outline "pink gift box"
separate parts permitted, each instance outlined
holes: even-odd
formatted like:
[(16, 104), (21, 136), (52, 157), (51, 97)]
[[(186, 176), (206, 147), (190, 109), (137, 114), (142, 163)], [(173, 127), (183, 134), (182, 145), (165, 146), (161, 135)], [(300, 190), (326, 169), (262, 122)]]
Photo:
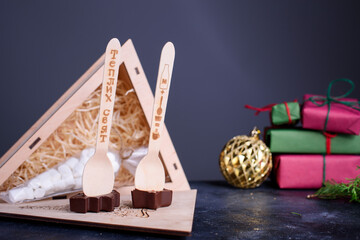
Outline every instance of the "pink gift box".
[[(332, 102), (331, 105), (328, 123), (327, 124), (326, 130), (330, 132), (350, 134), (355, 135), (359, 135), (360, 131), (360, 111), (351, 108), (342, 104)], [(328, 106), (326, 105), (320, 107), (316, 105), (310, 101), (305, 101), (310, 97), (315, 95), (306, 94), (304, 97), (304, 103), (302, 111), (302, 124), (303, 128), (318, 130), (323, 130), (325, 123), (328, 110)], [(356, 102), (358, 99), (338, 99), (344, 101)]]
[[(274, 176), (280, 188), (315, 189), (322, 187), (323, 177), (323, 155), (298, 155), (282, 154), (274, 156)], [(334, 180), (338, 183), (347, 183), (347, 179), (354, 178), (360, 174), (360, 170), (356, 168), (360, 165), (360, 155), (326, 155), (326, 180)]]

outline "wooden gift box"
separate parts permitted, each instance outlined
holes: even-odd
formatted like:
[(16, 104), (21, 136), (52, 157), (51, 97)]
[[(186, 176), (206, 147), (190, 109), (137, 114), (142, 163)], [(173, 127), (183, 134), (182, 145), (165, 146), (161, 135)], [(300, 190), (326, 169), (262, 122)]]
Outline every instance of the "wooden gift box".
[[(51, 200), (17, 205), (1, 204), (0, 209), (0, 215), (13, 216), (18, 217), (51, 221), (127, 229), (171, 233), (183, 235), (189, 234), (191, 230), (196, 194), (196, 190), (191, 190), (165, 125), (163, 136), (162, 145), (159, 156), (163, 163), (166, 174), (166, 182), (165, 187), (174, 191), (174, 195), (175, 219), (180, 220), (183, 214), (185, 226), (174, 224), (169, 218), (174, 212), (162, 209), (151, 214), (155, 220), (151, 221), (134, 220), (129, 224), (129, 219), (119, 220), (116, 225), (110, 221), (114, 216), (109, 216), (105, 214), (99, 214), (88, 218), (80, 217), (74, 213), (52, 212), (50, 207), (44, 212), (39, 211), (38, 208), (42, 209), (44, 202), (49, 206), (60, 203), (64, 205), (66, 200)], [(87, 108), (87, 101), (94, 99), (101, 88), (104, 59), (103, 55), (64, 93), (61, 97), (0, 159), (0, 180), (1, 190), (5, 190), (4, 186), (12, 187), (17, 185), (11, 185), (13, 180), (19, 184), (19, 172), (24, 171), (34, 158), (42, 158), (41, 150), (50, 146), (56, 149), (53, 145), (60, 144), (54, 140), (59, 138), (59, 134), (64, 128), (72, 133), (73, 129), (81, 129), (81, 126), (71, 123), (76, 114)], [(139, 142), (137, 138), (132, 142), (133, 136), (127, 143), (110, 140), (112, 145), (119, 150), (123, 150), (124, 145), (131, 144), (125, 147), (125, 151), (131, 148), (133, 143), (135, 148), (147, 146), (148, 135), (154, 97), (132, 42), (130, 39), (121, 47), (124, 61), (120, 66), (118, 84), (118, 88), (121, 93), (117, 92), (117, 98), (120, 94), (126, 99), (127, 94), (134, 94), (136, 103), (135, 109), (141, 109), (134, 124), (139, 124), (146, 133)], [(134, 189), (132, 179), (124, 182), (120, 175), (127, 173), (120, 170), (114, 186), (119, 186), (118, 191), (123, 195), (130, 196), (130, 191)], [(57, 156), (48, 156), (43, 158), (54, 158), (53, 164), (64, 161), (76, 152), (76, 147), (85, 148), (87, 144), (79, 143), (73, 139), (71, 143), (75, 148), (68, 153), (65, 148), (64, 153), (56, 152)], [(117, 131), (121, 139), (123, 133), (121, 125)], [(123, 99), (119, 97), (119, 106), (121, 109)], [(117, 115), (121, 124), (122, 117), (121, 112)], [(37, 169), (36, 175), (47, 169)], [(112, 130), (120, 123), (115, 124), (114, 119)], [(90, 139), (96, 138), (94, 134)]]

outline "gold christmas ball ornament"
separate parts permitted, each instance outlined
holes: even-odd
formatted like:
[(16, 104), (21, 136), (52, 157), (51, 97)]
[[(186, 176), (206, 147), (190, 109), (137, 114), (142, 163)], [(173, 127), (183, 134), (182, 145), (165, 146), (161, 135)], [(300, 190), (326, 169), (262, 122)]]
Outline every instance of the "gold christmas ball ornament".
[(272, 168), (272, 156), (269, 148), (259, 138), (260, 131), (255, 127), (250, 136), (243, 135), (234, 137), (226, 144), (221, 152), (219, 160), (220, 169), (227, 182), (235, 187), (244, 188), (254, 188), (260, 186), (262, 182), (266, 180), (270, 173)]

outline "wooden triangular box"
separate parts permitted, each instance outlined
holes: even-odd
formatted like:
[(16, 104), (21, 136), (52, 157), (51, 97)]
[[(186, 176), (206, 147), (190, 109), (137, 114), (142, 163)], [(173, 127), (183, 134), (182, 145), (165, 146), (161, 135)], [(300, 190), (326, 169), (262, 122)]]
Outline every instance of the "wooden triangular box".
[[(0, 203), (0, 216), (97, 227), (182, 235), (186, 236), (191, 234), (196, 197), (196, 190), (191, 190), (167, 130), (165, 126), (159, 156), (165, 168), (166, 176), (166, 182), (165, 187), (174, 191), (172, 204), (165, 208), (160, 208), (155, 211), (144, 209), (135, 209), (131, 207), (130, 192), (135, 187), (120, 181), (120, 187), (116, 187), (117, 176), (115, 180), (115, 187), (121, 192), (121, 205), (112, 212), (105, 212), (81, 214), (70, 212), (68, 199), (45, 200), (35, 202), (16, 204)], [(83, 111), (89, 112), (95, 127), (98, 106), (89, 106), (90, 102), (94, 101), (99, 98), (102, 80), (104, 57), (102, 55), (73, 85), (5, 154), (0, 160), (0, 187), (15, 179), (21, 184), (19, 174), (23, 171), (28, 171), (34, 159), (56, 159), (59, 163), (76, 153), (77, 148), (83, 149), (92, 143), (83, 144), (77, 135), (85, 125), (89, 125), (85, 118), (79, 124), (77, 118), (84, 118)], [(119, 132), (119, 137), (110, 137), (110, 147), (118, 148), (122, 132), (129, 138), (121, 143), (120, 150), (123, 146), (146, 149), (148, 136), (154, 98), (151, 90), (131, 40), (128, 40), (122, 47), (124, 63), (120, 65), (113, 121), (112, 131)], [(70, 155), (63, 149), (61, 134), (75, 134), (70, 143)], [(128, 122), (121, 122), (126, 118), (121, 115), (127, 109), (128, 113), (137, 115)], [(42, 155), (42, 149), (48, 150), (56, 149), (54, 155)], [(125, 124), (131, 124), (133, 132), (127, 133)], [(125, 103), (129, 103), (131, 107), (119, 110)], [(94, 140), (96, 134), (90, 134), (90, 140)], [(118, 176), (124, 174), (120, 169)], [(83, 131), (80, 135), (87, 135)], [(25, 172), (26, 176), (32, 172)]]
[[(44, 143), (49, 144), (53, 134), (65, 121), (72, 122), (68, 119), (74, 111), (80, 107), (84, 107), (85, 102), (94, 91), (99, 90), (102, 82), (102, 78), (104, 59), (103, 55), (64, 93), (61, 97), (0, 159), (0, 186), (16, 171), (19, 171), (19, 167), (37, 151)], [(133, 41), (129, 40), (122, 46), (122, 51), (124, 62), (120, 65), (118, 85), (124, 84), (128, 86), (126, 94), (136, 94), (137, 99), (141, 109), (145, 124), (150, 125), (154, 97), (132, 42)], [(166, 188), (174, 190), (189, 190), (190, 188), (187, 180), (166, 127), (165, 126), (163, 135), (162, 146), (160, 153), (160, 157), (165, 167), (167, 176)], [(120, 192), (128, 194), (133, 188), (133, 186), (120, 187)], [(121, 117), (121, 108), (120, 110), (120, 119)]]

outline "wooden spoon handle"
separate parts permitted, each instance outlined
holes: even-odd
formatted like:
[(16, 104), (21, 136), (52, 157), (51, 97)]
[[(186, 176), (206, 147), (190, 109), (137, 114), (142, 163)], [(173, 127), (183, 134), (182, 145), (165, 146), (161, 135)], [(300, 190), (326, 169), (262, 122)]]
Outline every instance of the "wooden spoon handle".
[(149, 153), (152, 152), (158, 154), (160, 149), (160, 141), (164, 124), (164, 121), (166, 110), (170, 86), (172, 74), (175, 55), (175, 50), (174, 46), (171, 42), (167, 42), (164, 46), (161, 53), (159, 68), (156, 87), (155, 94), (151, 127), (150, 133), (149, 146)]
[(121, 48), (120, 43), (117, 38), (112, 38), (109, 42), (106, 49), (105, 58), (103, 79), (101, 95), (100, 108), (100, 113), (99, 117), (97, 137), (96, 142), (96, 152), (101, 151), (107, 153), (108, 149), (110, 133), (112, 122), (112, 118), (115, 99), (117, 83), (119, 67), (122, 59), (120, 54)]

